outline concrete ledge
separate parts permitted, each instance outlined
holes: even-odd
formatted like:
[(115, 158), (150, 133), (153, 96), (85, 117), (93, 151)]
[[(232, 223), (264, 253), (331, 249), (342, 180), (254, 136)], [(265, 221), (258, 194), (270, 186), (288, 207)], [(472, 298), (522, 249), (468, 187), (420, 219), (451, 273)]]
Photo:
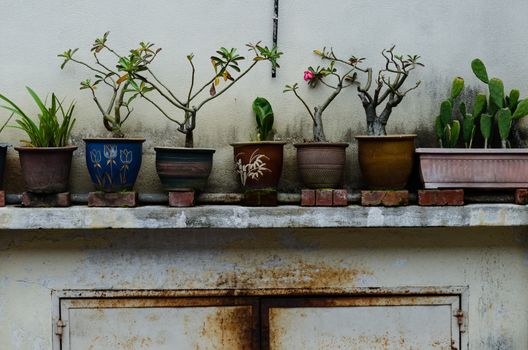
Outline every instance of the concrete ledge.
[(208, 206), (201, 206), (190, 208), (172, 208), (164, 206), (147, 206), (135, 208), (91, 208), (84, 206), (76, 206), (68, 208), (23, 208), (11, 206), (0, 208), (0, 229), (143, 229), (192, 228), (310, 228), (343, 227), (466, 227), (489, 226), (528, 226), (528, 207), (510, 204), (475, 204), (461, 207), (427, 207), (411, 206), (394, 208), (353, 206), (324, 208), (317, 207), (284, 206), (274, 207), (247, 207), (226, 205)]

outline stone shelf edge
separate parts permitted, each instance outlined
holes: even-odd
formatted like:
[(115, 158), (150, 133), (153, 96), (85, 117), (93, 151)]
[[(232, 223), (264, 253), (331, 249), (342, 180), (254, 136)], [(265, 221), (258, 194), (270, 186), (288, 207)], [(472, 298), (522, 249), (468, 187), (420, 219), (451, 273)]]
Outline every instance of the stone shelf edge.
[(247, 207), (228, 205), (209, 205), (190, 208), (172, 208), (164, 206), (146, 206), (135, 208), (91, 208), (84, 206), (75, 206), (67, 208), (24, 208), (12, 206), (0, 208), (0, 229), (127, 229), (211, 228), (317, 228), (368, 227), (466, 227), (489, 226), (528, 226), (528, 206), (508, 204), (475, 204), (458, 207), (426, 207), (412, 206), (392, 208), (351, 206), (327, 208), (319, 207), (283, 206), (275, 207)]

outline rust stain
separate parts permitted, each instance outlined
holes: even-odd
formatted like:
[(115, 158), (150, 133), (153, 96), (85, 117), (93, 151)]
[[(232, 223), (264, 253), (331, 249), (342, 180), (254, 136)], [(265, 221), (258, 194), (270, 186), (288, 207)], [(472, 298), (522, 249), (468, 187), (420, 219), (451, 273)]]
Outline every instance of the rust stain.
[(317, 264), (313, 263), (299, 262), (287, 266), (273, 267), (258, 266), (254, 269), (228, 271), (224, 271), (217, 277), (214, 283), (216, 288), (228, 288), (251, 289), (266, 287), (267, 288), (283, 288), (286, 286), (294, 286), (297, 288), (327, 288), (333, 286), (354, 285), (358, 277), (363, 276), (373, 276), (372, 272), (363, 268), (345, 267), (338, 267), (326, 264), (323, 262)]
[(247, 350), (253, 349), (253, 325), (251, 308), (247, 307), (226, 307), (221, 310), (219, 309), (212, 314), (208, 315), (201, 328), (200, 333), (201, 337), (205, 344), (196, 344), (194, 350), (202, 350), (223, 349), (228, 350), (232, 349)]

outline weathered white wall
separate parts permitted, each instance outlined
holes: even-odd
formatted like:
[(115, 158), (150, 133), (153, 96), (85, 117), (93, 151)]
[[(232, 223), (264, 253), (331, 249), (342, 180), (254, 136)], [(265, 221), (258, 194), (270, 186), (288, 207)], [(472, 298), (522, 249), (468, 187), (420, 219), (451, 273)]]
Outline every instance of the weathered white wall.
[(0, 342), (2, 350), (50, 350), (52, 335), (52, 321), (51, 289), (221, 289), (371, 287), (443, 287), (455, 285), (469, 287), (469, 335), (470, 349), (487, 350), (503, 350), (526, 349), (528, 342), (528, 300), (525, 295), (528, 285), (528, 243), (525, 229), (484, 228), (480, 229), (433, 229), (411, 230), (398, 229), (256, 230), (96, 231), (86, 232), (64, 231), (0, 232)]
[[(282, 0), (280, 6), (279, 46), (284, 53), (277, 79), (271, 79), (269, 65), (262, 64), (237, 86), (202, 110), (195, 137), (197, 146), (217, 148), (210, 191), (234, 191), (237, 187), (232, 171), (230, 142), (247, 140), (254, 128), (250, 104), (256, 95), (268, 97), (275, 107), (277, 136), (289, 140), (298, 140), (311, 137), (310, 119), (294, 96), (282, 94), (283, 85), (298, 81), (302, 86), (301, 92), (312, 103), (323, 100), (324, 88), (309, 92), (301, 78), (306, 66), (320, 64), (310, 50), (324, 46), (333, 46), (337, 53), (346, 56), (353, 54), (368, 58), (368, 64), (380, 64), (380, 50), (396, 43), (400, 52), (421, 54), (426, 67), (410, 79), (421, 79), (423, 83), (419, 90), (408, 96), (394, 112), (389, 124), (389, 131), (421, 132), (420, 145), (433, 145), (431, 120), (454, 75), (464, 75), (471, 87), (477, 84), (470, 71), (469, 62), (479, 56), (488, 64), (491, 74), (504, 78), (507, 87), (519, 87), (524, 93), (528, 72), (523, 65), (528, 52), (524, 37), (528, 27), (524, 14), (528, 11), (528, 1), (456, 0), (408, 0), (403, 2), (390, 0), (323, 1)], [(0, 57), (0, 92), (9, 96), (26, 108), (35, 110), (23, 87), (29, 85), (42, 94), (53, 90), (78, 102), (78, 127), (75, 133), (75, 142), (82, 146), (81, 137), (106, 135), (98, 113), (87, 91), (78, 91), (78, 83), (88, 77), (87, 71), (73, 65), (61, 72), (56, 55), (68, 48), (80, 47), (80, 56), (88, 58), (92, 40), (106, 31), (111, 30), (110, 44), (123, 52), (141, 40), (152, 41), (164, 48), (156, 67), (160, 76), (179, 92), (184, 91), (190, 73), (184, 55), (194, 51), (201, 81), (212, 71), (208, 58), (218, 46), (238, 47), (245, 52), (244, 43), (260, 40), (271, 44), (273, 1), (254, 0), (136, 1), (115, 0), (72, 1), (66, 0), (32, 1), (2, 0), (3, 17), (0, 23), (1, 42)], [(127, 129), (131, 136), (146, 136), (144, 164), (138, 183), (138, 190), (146, 192), (161, 191), (154, 169), (154, 145), (182, 145), (183, 138), (170, 123), (146, 103), (136, 103), (136, 112)], [(355, 92), (351, 89), (338, 97), (326, 114), (326, 130), (328, 139), (353, 142), (353, 135), (364, 133), (363, 112)], [(91, 190), (80, 149), (74, 165), (73, 191), (84, 192)], [(289, 146), (282, 186), (284, 190), (295, 188), (297, 182), (293, 147)], [(11, 150), (7, 187), (12, 191), (20, 191), (16, 153)], [(359, 187), (355, 146), (349, 149), (348, 186)], [(23, 137), (19, 131), (10, 129), (2, 135), (2, 139), (16, 144)]]

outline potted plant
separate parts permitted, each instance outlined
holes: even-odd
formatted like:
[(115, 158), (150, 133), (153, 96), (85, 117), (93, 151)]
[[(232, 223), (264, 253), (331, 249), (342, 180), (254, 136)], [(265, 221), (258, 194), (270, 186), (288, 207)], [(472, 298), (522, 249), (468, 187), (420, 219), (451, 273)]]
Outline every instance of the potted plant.
[[(324, 102), (311, 108), (308, 105), (298, 92), (299, 87), (297, 83), (285, 87), (284, 92), (292, 92), (299, 101), (303, 104), (312, 120), (313, 126), (313, 140), (302, 143), (294, 144), (297, 150), (297, 162), (302, 181), (307, 188), (336, 188), (342, 185), (346, 158), (346, 149), (349, 143), (337, 142), (328, 142), (323, 127), (323, 113), (339, 94), (345, 89), (355, 84), (357, 76), (357, 65), (363, 59), (354, 57), (347, 61), (338, 59), (332, 50), (328, 51), (324, 48), (321, 50), (314, 50), (315, 54), (330, 61), (327, 67), (309, 67), (304, 73), (304, 79), (310, 88), (322, 85), (332, 91)], [(337, 63), (342, 66), (342, 71), (338, 73)]]
[[(420, 81), (416, 82), (414, 86), (406, 89), (405, 84), (412, 71), (423, 64), (419, 62), (420, 56), (405, 56), (395, 54), (394, 46), (389, 49), (385, 49), (381, 52), (386, 64), (379, 70), (375, 79), (372, 68), (355, 68), (368, 76), (365, 84), (357, 84), (357, 90), (366, 114), (367, 128), (367, 135), (355, 136), (358, 143), (358, 159), (363, 177), (370, 189), (401, 189), (405, 187), (412, 171), (415, 135), (386, 135), (386, 126), (393, 109), (398, 106), (406, 95), (420, 85)], [(336, 56), (323, 53), (323, 58), (329, 60), (336, 60)], [(377, 111), (380, 105), (384, 106), (381, 112)]]
[[(6, 143), (0, 143), (0, 190), (4, 190), (4, 180), (5, 166), (7, 154), (7, 150), (10, 145)], [(4, 123), (0, 128), (0, 135), (12, 118), (14, 114), (13, 111)]]
[[(11, 100), (0, 94), (0, 99), (9, 104), (2, 107), (10, 111), (20, 118), (16, 120), (17, 127), (25, 132), (30, 140), (22, 140), (23, 146), (15, 147), (19, 154), (23, 177), (27, 191), (39, 194), (46, 194), (67, 192), (69, 184), (69, 177), (73, 152), (77, 147), (69, 144), (71, 131), (75, 123), (73, 115), (75, 105), (73, 101), (66, 109), (56, 95), (52, 93), (50, 104), (46, 105), (31, 88), (27, 87), (27, 90), (39, 108), (38, 121), (35, 122)], [(58, 121), (60, 116), (63, 121)]]
[[(120, 57), (118, 68), (122, 73), (120, 79), (128, 81), (132, 90), (150, 103), (166, 118), (177, 125), (177, 130), (185, 136), (185, 147), (155, 147), (156, 155), (156, 168), (163, 186), (169, 191), (175, 191), (204, 190), (212, 167), (212, 159), (215, 149), (203, 148), (194, 148), (194, 132), (196, 125), (198, 112), (209, 102), (217, 98), (223, 94), (241, 79), (260, 62), (269, 61), (273, 67), (278, 67), (277, 61), (282, 53), (278, 51), (276, 47), (270, 49), (259, 44), (248, 44), (249, 50), (254, 54), (251, 64), (242, 70), (240, 63), (246, 59), (237, 53), (237, 49), (220, 48), (211, 58), (214, 71), (209, 79), (204, 83), (195, 85), (195, 76), (196, 70), (193, 60), (194, 56), (192, 53), (186, 56), (191, 69), (191, 76), (187, 94), (182, 98), (177, 96), (154, 72), (150, 67), (161, 49), (155, 49), (152, 43), (141, 42), (138, 48), (130, 50), (130, 54), (125, 57)], [(149, 92), (155, 92), (171, 106), (183, 112), (183, 118), (177, 119), (169, 112), (150, 96)], [(209, 95), (198, 99), (204, 92), (208, 91)], [(222, 79), (226, 84), (218, 90)]]
[[(85, 155), (86, 161), (91, 180), (97, 190), (107, 192), (132, 191), (141, 166), (142, 158), (142, 145), (145, 140), (144, 138), (126, 138), (122, 127), (133, 112), (131, 105), (138, 94), (130, 89), (131, 82), (126, 78), (121, 78), (114, 65), (103, 62), (101, 55), (106, 52), (116, 60), (120, 57), (107, 43), (109, 32), (106, 32), (102, 37), (95, 40), (92, 46), (93, 64), (73, 56), (79, 49), (70, 49), (58, 55), (63, 61), (61, 69), (65, 67), (68, 62), (72, 62), (85, 68), (93, 74), (93, 79), (87, 79), (81, 82), (80, 90), (86, 90), (90, 92), (101, 116), (104, 127), (110, 133), (112, 137), (96, 138), (83, 138), (86, 146)], [(105, 105), (96, 93), (97, 89), (103, 86), (110, 91), (109, 97)]]
[(243, 190), (276, 190), (279, 182), (283, 163), (283, 148), (286, 142), (280, 141), (272, 141), (272, 135), (274, 119), (274, 115), (272, 107), (268, 100), (262, 97), (258, 97), (253, 101), (252, 108), (255, 114), (257, 127), (256, 141), (250, 142), (241, 142), (233, 143), (235, 165), (240, 181)]
[[(415, 151), (419, 154), (421, 176), (426, 188), (488, 188), (486, 189), (528, 187), (528, 152), (518, 130), (518, 122), (528, 114), (528, 98), (520, 99), (520, 91), (514, 88), (506, 96), (503, 82), (497, 78), (489, 79), (486, 67), (480, 59), (474, 59), (471, 65), (475, 76), (488, 86), (488, 95), (479, 93), (475, 96), (471, 114), (468, 112), (465, 101), (457, 102), (464, 88), (464, 80), (457, 76), (453, 81), (449, 98), (443, 101), (440, 106), (440, 113), (435, 120), (435, 129), (440, 148), (419, 148)], [(480, 143), (483, 148), (473, 148)], [(458, 148), (462, 142), (465, 148)], [(513, 145), (520, 148), (509, 148)]]

